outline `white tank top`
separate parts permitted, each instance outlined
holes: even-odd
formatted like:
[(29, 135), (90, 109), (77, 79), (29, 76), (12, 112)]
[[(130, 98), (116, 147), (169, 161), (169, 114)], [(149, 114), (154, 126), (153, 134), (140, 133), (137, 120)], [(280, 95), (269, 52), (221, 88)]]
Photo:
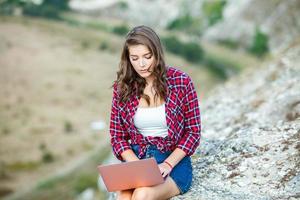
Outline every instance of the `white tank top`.
[(165, 107), (165, 103), (157, 107), (152, 107), (148, 108), (138, 107), (136, 112), (134, 116), (134, 124), (137, 129), (140, 133), (146, 137), (148, 136), (157, 137), (166, 137), (168, 134), (168, 129), (166, 121)]

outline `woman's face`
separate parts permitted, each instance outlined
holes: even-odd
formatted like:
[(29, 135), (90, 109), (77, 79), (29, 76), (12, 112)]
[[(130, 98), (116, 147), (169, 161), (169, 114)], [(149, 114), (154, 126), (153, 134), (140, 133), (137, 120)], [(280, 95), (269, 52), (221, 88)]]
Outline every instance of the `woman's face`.
[(129, 46), (129, 59), (133, 67), (138, 74), (142, 77), (146, 79), (150, 77), (153, 71), (154, 65), (154, 56), (148, 48), (147, 46), (143, 45), (139, 44), (141, 45), (133, 45)]

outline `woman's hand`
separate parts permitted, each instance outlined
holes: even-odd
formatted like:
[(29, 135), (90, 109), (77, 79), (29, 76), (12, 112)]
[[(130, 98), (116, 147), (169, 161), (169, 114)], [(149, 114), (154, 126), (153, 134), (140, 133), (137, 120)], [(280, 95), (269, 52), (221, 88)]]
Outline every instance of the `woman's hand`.
[(163, 162), (164, 163), (159, 164), (158, 166), (163, 177), (164, 179), (169, 173), (170, 175), (170, 173), (172, 170), (172, 168), (167, 164)]

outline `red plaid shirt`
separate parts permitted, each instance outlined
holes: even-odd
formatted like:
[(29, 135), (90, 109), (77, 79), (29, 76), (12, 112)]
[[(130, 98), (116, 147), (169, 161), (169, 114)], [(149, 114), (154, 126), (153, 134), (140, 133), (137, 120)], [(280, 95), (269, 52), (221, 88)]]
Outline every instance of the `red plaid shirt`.
[(200, 112), (197, 95), (191, 78), (185, 73), (173, 67), (167, 67), (167, 71), (166, 75), (168, 89), (167, 96), (165, 100), (165, 104), (166, 120), (168, 128), (168, 136), (164, 138), (160, 137), (145, 137), (141, 134), (138, 131), (134, 124), (133, 118), (138, 106), (140, 97), (135, 93), (125, 102), (120, 102), (116, 83), (114, 86), (111, 113), (110, 126), (111, 144), (115, 155), (119, 160), (123, 160), (121, 156), (122, 152), (131, 148), (130, 144), (137, 144), (141, 145), (140, 151), (138, 157), (140, 158), (144, 155), (146, 150), (149, 145), (155, 145), (161, 152), (172, 151), (176, 148), (180, 148), (189, 156), (193, 154), (200, 142), (201, 132), (201, 125)]

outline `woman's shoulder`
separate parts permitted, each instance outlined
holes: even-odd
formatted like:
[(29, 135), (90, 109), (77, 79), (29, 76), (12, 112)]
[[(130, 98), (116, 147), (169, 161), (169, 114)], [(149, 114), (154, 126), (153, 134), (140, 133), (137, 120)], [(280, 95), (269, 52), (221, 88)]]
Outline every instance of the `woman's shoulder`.
[(181, 70), (176, 67), (172, 66), (167, 66), (167, 81), (174, 85), (185, 85), (192, 81), (191, 80), (190, 76), (185, 72)]
[(113, 97), (116, 98), (120, 98), (121, 91), (120, 86), (117, 82), (118, 81), (114, 81), (113, 86), (112, 84), (113, 92)]

